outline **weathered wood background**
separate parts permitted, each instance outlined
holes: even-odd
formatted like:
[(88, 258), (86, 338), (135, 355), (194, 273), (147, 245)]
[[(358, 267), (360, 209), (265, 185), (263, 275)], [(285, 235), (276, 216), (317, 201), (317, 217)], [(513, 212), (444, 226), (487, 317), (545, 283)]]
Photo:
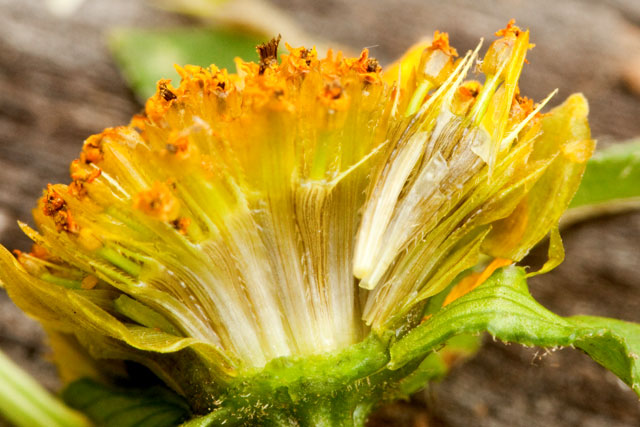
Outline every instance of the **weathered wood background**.
[[(108, 126), (126, 123), (140, 108), (118, 73), (105, 47), (105, 36), (110, 29), (123, 26), (168, 26), (194, 24), (188, 19), (151, 8), (139, 0), (88, 0), (70, 18), (53, 17), (38, 0), (0, 0), (0, 243), (10, 248), (28, 249), (29, 243), (15, 225), (16, 219), (28, 219), (34, 202), (47, 182), (67, 181), (68, 163), (78, 154), (83, 138)], [(463, 51), (475, 45), (479, 37), (489, 37), (511, 17), (532, 30), (534, 48), (522, 78), (522, 92), (538, 100), (557, 87), (561, 89), (556, 103), (572, 92), (583, 91), (590, 100), (593, 135), (603, 144), (640, 135), (640, 2), (636, 0), (592, 0), (484, 1), (474, 0), (436, 1), (414, 0), (389, 1), (355, 0), (294, 1), (277, 0), (307, 31), (355, 48), (367, 46), (382, 62), (391, 60), (416, 40), (438, 29), (450, 32), (454, 46)], [(575, 350), (564, 350), (548, 353), (488, 341), (478, 357), (455, 370), (446, 380), (415, 396), (411, 401), (381, 408), (371, 425), (449, 426), (640, 426), (640, 404), (632, 392), (612, 375)], [(640, 213), (631, 213), (580, 224), (563, 231), (568, 260), (551, 274), (532, 280), (532, 293), (546, 306), (563, 315), (582, 313), (640, 321)], [(0, 347), (52, 390), (59, 386), (52, 366), (46, 362), (47, 350), (41, 330), (0, 293)], [(537, 263), (545, 254), (539, 249), (529, 259)]]

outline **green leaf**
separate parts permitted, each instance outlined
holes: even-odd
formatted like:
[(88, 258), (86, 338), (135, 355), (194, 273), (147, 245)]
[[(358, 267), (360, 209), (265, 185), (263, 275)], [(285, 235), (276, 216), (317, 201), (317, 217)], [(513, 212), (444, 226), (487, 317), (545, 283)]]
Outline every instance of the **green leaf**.
[(391, 346), (389, 369), (397, 369), (412, 361), (425, 356), (453, 337), (462, 334), (469, 334), (487, 331), (493, 336), (507, 342), (514, 342), (529, 346), (551, 347), (573, 346), (582, 350), (629, 385), (640, 396), (640, 325), (612, 319), (586, 316), (563, 318), (549, 311), (535, 301), (528, 292), (525, 270), (515, 267), (508, 267), (497, 271), (493, 276), (475, 290), (451, 303)]
[(158, 386), (143, 390), (127, 389), (114, 389), (88, 379), (82, 379), (72, 383), (64, 390), (62, 395), (67, 404), (83, 412), (88, 416), (99, 426), (112, 427), (132, 427), (136, 426), (155, 427), (165, 427), (176, 426), (190, 417), (190, 411), (188, 405), (183, 399), (167, 389)]
[(109, 46), (123, 74), (139, 99), (144, 100), (155, 93), (157, 81), (163, 78), (170, 78), (177, 84), (180, 78), (174, 68), (174, 64), (183, 65), (187, 64), (205, 66), (215, 64), (220, 68), (235, 69), (234, 58), (240, 57), (246, 60), (257, 59), (256, 46), (266, 40), (243, 32), (217, 28), (212, 29), (198, 28), (171, 28), (173, 29), (151, 30), (125, 29), (116, 31), (110, 35)]
[(570, 208), (563, 217), (563, 223), (572, 222), (603, 213), (614, 212), (640, 206), (640, 139), (624, 143), (615, 144), (603, 150), (598, 150), (589, 161), (580, 186), (570, 205)]

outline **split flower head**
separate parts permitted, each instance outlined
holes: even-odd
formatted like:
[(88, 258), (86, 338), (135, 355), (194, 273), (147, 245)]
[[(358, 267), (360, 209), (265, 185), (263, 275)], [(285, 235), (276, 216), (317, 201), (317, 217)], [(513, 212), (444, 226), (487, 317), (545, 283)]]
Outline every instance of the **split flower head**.
[[(131, 360), (145, 365), (201, 412), (215, 406), (216, 389), (282, 358), (302, 358), (339, 351), (375, 335), (383, 340), (417, 325), (429, 300), (449, 292), (446, 304), (470, 290), (497, 267), (520, 261), (535, 244), (553, 230), (575, 191), (594, 146), (589, 133), (586, 100), (577, 94), (546, 114), (539, 112), (549, 98), (537, 104), (519, 94), (518, 81), (530, 45), (528, 33), (509, 23), (479, 61), (479, 48), (459, 58), (445, 34), (436, 33), (433, 43), (416, 47), (385, 72), (366, 49), (355, 59), (330, 51), (322, 59), (314, 49), (286, 47), (287, 53), (278, 58), (278, 39), (259, 47), (259, 63), (237, 61), (237, 74), (215, 67), (179, 66), (180, 86), (161, 80), (156, 93), (129, 125), (108, 129), (87, 139), (79, 158), (71, 163), (71, 185), (49, 185), (34, 212), (38, 231), (20, 224), (35, 244), (32, 253), (18, 253), (16, 262), (5, 250), (0, 255), (0, 277), (14, 301), (46, 327), (64, 379), (103, 375), (108, 366), (95, 360)], [(487, 272), (470, 275), (449, 293), (451, 283), (474, 267)], [(552, 247), (560, 252), (556, 231), (552, 233)], [(472, 73), (481, 74), (482, 83), (467, 78)]]

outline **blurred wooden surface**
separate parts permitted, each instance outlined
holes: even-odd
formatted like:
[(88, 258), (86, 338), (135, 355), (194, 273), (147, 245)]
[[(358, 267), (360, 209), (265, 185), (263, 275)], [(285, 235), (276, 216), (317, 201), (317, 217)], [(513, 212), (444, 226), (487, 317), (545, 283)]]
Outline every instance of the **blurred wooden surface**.
[[(154, 9), (137, 0), (89, 0), (74, 14), (65, 18), (53, 17), (38, 0), (0, 0), (0, 234), (0, 243), (10, 248), (28, 249), (29, 243), (14, 224), (17, 219), (28, 220), (35, 201), (48, 182), (67, 182), (69, 162), (76, 156), (85, 137), (106, 127), (125, 123), (140, 108), (117, 72), (104, 44), (108, 30), (122, 26), (159, 26), (193, 24), (188, 19)], [(438, 29), (450, 32), (453, 43), (461, 52), (475, 45), (480, 37), (488, 38), (511, 17), (532, 30), (532, 41), (537, 44), (523, 73), (521, 87), (524, 94), (539, 100), (558, 86), (557, 104), (572, 92), (583, 91), (590, 100), (593, 135), (603, 144), (640, 135), (640, 4), (637, 0), (579, 1), (432, 1), (416, 0), (382, 1), (360, 0), (290, 1), (278, 0), (273, 2), (287, 11), (309, 32), (358, 49), (366, 46), (383, 62), (391, 60), (412, 43)], [(575, 350), (563, 350), (547, 354), (536, 350), (488, 342), (476, 358), (455, 370), (446, 380), (415, 396), (410, 402), (390, 405), (378, 411), (371, 425), (447, 426), (640, 426), (640, 405), (634, 394), (612, 375)], [(532, 292), (544, 305), (563, 315), (582, 313), (640, 321), (640, 213), (631, 213), (581, 224), (564, 231), (568, 261), (552, 273), (531, 281)], [(43, 335), (36, 323), (26, 318), (0, 293), (0, 347), (51, 389), (59, 386), (53, 369), (47, 362)], [(530, 255), (531, 262), (539, 263), (545, 253), (541, 248)]]

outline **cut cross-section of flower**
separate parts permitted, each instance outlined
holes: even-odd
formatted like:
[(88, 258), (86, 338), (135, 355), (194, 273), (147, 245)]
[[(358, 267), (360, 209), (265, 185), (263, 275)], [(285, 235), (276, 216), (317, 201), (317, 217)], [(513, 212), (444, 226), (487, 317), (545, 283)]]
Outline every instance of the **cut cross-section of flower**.
[(421, 51), (413, 52), (387, 75), (365, 49), (356, 59), (329, 51), (322, 60), (315, 49), (287, 47), (288, 53), (278, 59), (278, 39), (258, 47), (259, 63), (237, 62), (237, 72), (191, 66), (177, 67), (183, 81), (176, 88), (168, 80), (159, 81), (157, 92), (129, 125), (110, 129), (86, 139), (81, 155), (71, 165), (71, 185), (49, 185), (34, 214), (38, 231), (21, 226), (37, 245), (31, 254), (19, 253), (16, 262), (4, 249), (0, 253), (0, 278), (17, 304), (41, 321), (56, 337), (57, 352), (74, 342), (87, 348), (82, 357), (131, 360), (144, 364), (201, 411), (217, 406), (215, 398), (229, 381), (256, 372), (281, 358), (300, 358), (339, 352), (364, 342), (376, 348), (391, 335), (412, 328), (430, 297), (443, 293), (456, 277), (488, 257), (501, 259), (490, 270), (519, 260), (554, 227), (573, 196), (594, 144), (589, 135), (586, 100), (578, 94), (547, 114), (539, 113), (549, 98), (538, 104), (520, 96), (517, 83), (529, 45), (529, 34), (511, 23), (491, 45), (480, 68), (485, 83), (467, 79), (477, 61), (480, 47), (460, 58), (441, 32)]

